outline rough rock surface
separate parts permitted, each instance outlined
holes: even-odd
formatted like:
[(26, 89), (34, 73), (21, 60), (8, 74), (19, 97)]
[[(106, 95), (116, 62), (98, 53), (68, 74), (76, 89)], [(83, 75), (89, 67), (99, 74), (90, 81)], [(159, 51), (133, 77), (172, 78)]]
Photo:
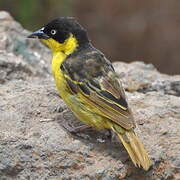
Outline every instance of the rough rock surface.
[[(136, 131), (148, 150), (153, 162), (152, 168), (147, 172), (134, 167), (121, 143), (116, 142), (110, 142), (107, 131), (98, 132), (92, 129), (75, 135), (67, 132), (62, 126), (65, 120), (74, 123), (78, 123), (77, 121), (57, 94), (53, 81), (49, 75), (49, 65), (50, 56), (47, 49), (37, 41), (29, 40), (25, 39), (27, 32), (5, 12), (0, 12), (0, 38), (0, 44), (1, 48), (0, 55), (0, 180), (23, 180), (28, 179), (32, 180), (45, 179), (55, 180), (86, 179), (84, 180), (95, 179), (109, 180), (124, 179), (136, 180), (143, 179), (151, 180), (158, 179), (180, 179), (180, 104), (180, 76), (170, 76), (159, 73), (152, 65), (148, 65), (141, 62), (136, 62), (129, 64), (120, 62), (113, 65), (123, 82), (130, 105), (132, 107), (137, 125)], [(17, 47), (16, 38), (19, 43), (18, 48), (23, 51), (14, 51)], [(33, 54), (35, 51), (38, 55)]]
[(7, 80), (12, 79), (10, 78), (17, 79), (24, 79), (30, 75), (35, 76), (41, 76), (46, 77), (50, 74), (49, 67), (49, 61), (46, 61), (49, 59), (50, 55), (49, 50), (43, 46), (40, 42), (31, 40), (26, 38), (29, 33), (31, 33), (24, 29), (23, 29), (21, 25), (15, 21), (13, 19), (7, 12), (1, 10), (0, 15), (0, 83), (4, 83)]

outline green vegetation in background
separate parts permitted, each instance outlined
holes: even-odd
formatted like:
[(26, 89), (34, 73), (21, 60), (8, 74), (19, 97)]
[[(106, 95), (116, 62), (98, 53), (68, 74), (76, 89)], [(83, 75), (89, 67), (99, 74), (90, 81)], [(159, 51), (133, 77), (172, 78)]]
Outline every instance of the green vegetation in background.
[(0, 0), (0, 10), (5, 10), (11, 13), (15, 19), (19, 21), (26, 28), (30, 30), (37, 28), (50, 20), (59, 16), (73, 16), (73, 1), (71, 0)]

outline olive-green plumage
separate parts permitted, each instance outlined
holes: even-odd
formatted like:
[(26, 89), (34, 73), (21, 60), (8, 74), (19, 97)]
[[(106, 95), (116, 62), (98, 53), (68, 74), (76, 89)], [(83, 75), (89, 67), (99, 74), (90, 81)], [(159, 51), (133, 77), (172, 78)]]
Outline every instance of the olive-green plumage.
[(102, 53), (93, 47), (89, 40), (85, 29), (80, 26), (74, 18), (59, 18), (52, 21), (39, 30), (33, 33), (30, 37), (38, 37), (51, 48), (53, 54), (52, 69), (57, 88), (62, 98), (78, 119), (98, 129), (111, 129), (117, 134), (130, 156), (134, 164), (140, 167), (141, 166), (147, 171), (151, 165), (151, 162), (146, 151), (145, 150), (143, 145), (137, 136), (134, 131), (135, 125), (131, 111), (126, 100), (124, 90), (120, 82), (118, 81), (117, 76), (111, 63)]

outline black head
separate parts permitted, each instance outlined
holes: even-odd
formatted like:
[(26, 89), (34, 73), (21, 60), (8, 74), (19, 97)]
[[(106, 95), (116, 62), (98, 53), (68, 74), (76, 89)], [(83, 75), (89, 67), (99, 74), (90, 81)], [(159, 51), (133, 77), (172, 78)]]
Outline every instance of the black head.
[(51, 38), (61, 43), (63, 43), (71, 34), (77, 39), (79, 44), (84, 44), (89, 42), (86, 30), (73, 18), (69, 17), (61, 17), (54, 20), (53, 20), (39, 30), (33, 33), (29, 36), (27, 37), (32, 38), (46, 39)]

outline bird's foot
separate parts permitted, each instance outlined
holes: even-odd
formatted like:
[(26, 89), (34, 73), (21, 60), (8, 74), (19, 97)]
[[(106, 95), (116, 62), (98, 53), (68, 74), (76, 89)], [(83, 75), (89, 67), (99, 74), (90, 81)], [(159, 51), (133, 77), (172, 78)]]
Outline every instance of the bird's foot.
[(79, 133), (85, 130), (92, 128), (90, 125), (85, 124), (77, 126), (73, 126), (66, 122), (65, 121), (62, 125), (68, 132), (73, 133)]

